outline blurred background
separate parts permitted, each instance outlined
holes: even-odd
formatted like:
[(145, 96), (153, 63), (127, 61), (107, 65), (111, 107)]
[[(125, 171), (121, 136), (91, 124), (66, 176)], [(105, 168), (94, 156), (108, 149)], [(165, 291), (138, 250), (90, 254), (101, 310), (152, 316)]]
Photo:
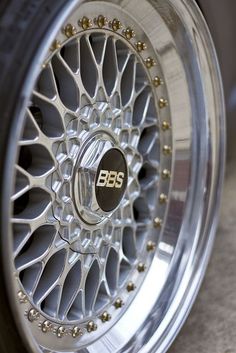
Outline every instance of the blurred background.
[(173, 346), (169, 351), (171, 353), (236, 353), (236, 0), (198, 0), (199, 5), (204, 15), (210, 29), (215, 45), (219, 59), (224, 87), (227, 118), (227, 157), (226, 174), (221, 211), (221, 216), (214, 249), (207, 273), (197, 300), (185, 325)]

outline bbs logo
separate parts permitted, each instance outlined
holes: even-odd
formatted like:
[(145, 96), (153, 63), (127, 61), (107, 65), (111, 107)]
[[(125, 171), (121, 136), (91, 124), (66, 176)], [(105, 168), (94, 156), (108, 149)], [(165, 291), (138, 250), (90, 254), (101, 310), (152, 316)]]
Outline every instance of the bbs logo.
[(105, 170), (100, 170), (100, 171), (96, 186), (100, 187), (115, 188), (119, 189), (122, 188), (124, 181), (125, 174), (122, 172), (111, 171)]

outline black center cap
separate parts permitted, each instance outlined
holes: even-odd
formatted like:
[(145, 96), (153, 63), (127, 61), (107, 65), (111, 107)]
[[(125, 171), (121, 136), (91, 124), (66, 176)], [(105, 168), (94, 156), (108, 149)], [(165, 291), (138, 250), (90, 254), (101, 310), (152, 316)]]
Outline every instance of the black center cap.
[(127, 185), (128, 177), (128, 173), (127, 164), (124, 156), (122, 152), (116, 148), (112, 148), (106, 152), (102, 158), (98, 167), (96, 178), (96, 182), (95, 186), (97, 203), (101, 209), (105, 212), (110, 212), (117, 208), (122, 199), (126, 189)]

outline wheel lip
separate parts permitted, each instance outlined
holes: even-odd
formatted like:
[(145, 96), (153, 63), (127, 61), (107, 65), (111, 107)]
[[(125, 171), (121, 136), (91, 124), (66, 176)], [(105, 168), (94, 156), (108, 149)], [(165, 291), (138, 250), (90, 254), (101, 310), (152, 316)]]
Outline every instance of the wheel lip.
[[(139, 352), (146, 353), (151, 352), (162, 353), (167, 352), (170, 347), (182, 328), (190, 312), (198, 294), (202, 284), (213, 249), (214, 242), (218, 225), (221, 206), (221, 198), (223, 191), (224, 180), (226, 165), (226, 140), (225, 133), (227, 125), (225, 116), (226, 116), (224, 91), (223, 84), (219, 62), (212, 37), (205, 19), (199, 7), (194, 1), (182, 0), (182, 5), (189, 9), (189, 15), (193, 18), (198, 15), (205, 32), (209, 39), (208, 53), (209, 58), (208, 62), (216, 76), (212, 86), (215, 96), (220, 95), (222, 104), (217, 106), (219, 111), (217, 112), (219, 118), (215, 127), (215, 143), (211, 145), (219, 152), (214, 151), (211, 155), (213, 165), (217, 174), (209, 196), (209, 203), (215, 205), (214, 208), (210, 208), (210, 213), (207, 207), (205, 217), (208, 221), (203, 230), (204, 237), (208, 237), (207, 246), (202, 250), (203, 244), (197, 244), (199, 253), (202, 251), (202, 256), (197, 263), (190, 263), (189, 267), (193, 266), (190, 274), (192, 279), (188, 280), (188, 285), (186, 288), (186, 277), (189, 277), (188, 268), (186, 270), (177, 290), (180, 297), (178, 302), (173, 302), (168, 309), (166, 315), (167, 319), (166, 322), (161, 324), (158, 329), (151, 338), (143, 347)], [(176, 0), (167, 0), (174, 4)], [(175, 317), (172, 323), (169, 319)], [(206, 77), (203, 78), (206, 82)], [(165, 330), (167, 327), (167, 333)]]
[[(210, 255), (210, 250), (212, 246), (213, 243), (214, 233), (216, 226), (216, 215), (210, 215), (214, 220), (210, 233), (211, 233), (210, 239), (208, 243), (208, 246), (205, 251), (205, 256), (202, 260), (202, 263), (204, 269), (206, 266), (207, 261)], [(153, 339), (143, 348), (142, 352), (152, 351), (152, 349), (157, 349), (161, 352), (165, 351), (168, 348), (166, 344), (167, 342), (163, 344), (162, 348), (160, 347), (156, 347), (154, 342), (155, 340), (153, 335)], [(188, 295), (189, 299), (189, 303), (193, 304), (192, 303), (197, 293), (198, 287), (199, 289), (201, 278), (202, 280), (203, 272), (202, 274), (197, 280), (197, 276), (195, 280), (194, 296), (192, 296), (193, 294), (189, 292)], [(222, 143), (219, 147), (221, 150), (225, 151), (225, 143), (223, 137), (224, 124), (222, 120), (221, 123), (221, 139), (218, 140)], [(218, 187), (218, 185), (222, 186), (223, 182), (223, 177), (222, 164), (221, 166), (221, 170), (219, 171), (218, 178), (219, 184), (217, 184)], [(186, 316), (189, 309), (185, 308), (185, 311), (183, 308), (181, 324), (179, 324), (178, 329), (179, 330), (181, 325), (183, 321)], [(218, 206), (218, 200), (219, 202), (221, 192), (220, 192), (218, 188), (218, 192), (216, 194), (216, 203)], [(7, 216), (9, 211), (4, 208), (4, 204), (3, 203), (2, 208), (4, 211), (4, 216)], [(9, 278), (10, 273), (9, 269), (5, 268), (5, 272), (8, 278)], [(224, 159), (221, 154), (221, 160), (218, 161), (218, 165), (221, 162), (224, 166)], [(9, 192), (10, 188), (7, 189), (9, 190), (5, 190), (5, 196), (11, 194), (7, 192)], [(12, 158), (12, 153), (9, 159), (9, 166), (10, 164), (11, 166), (10, 161), (14, 160), (14, 158)], [(178, 333), (176, 330), (176, 332), (172, 334), (174, 340), (174, 336)], [(14, 310), (15, 303), (13, 302), (12, 304)], [(29, 335), (28, 331), (23, 333)], [(28, 86), (27, 91), (31, 91)], [(43, 59), (43, 55), (39, 57)], [(222, 88), (221, 86), (220, 90), (222, 93)], [(4, 225), (4, 229), (8, 228)], [(214, 189), (210, 192), (213, 193)], [(78, 1), (74, 1), (75, 4)], [(71, 9), (73, 6), (75, 5), (71, 5)], [(6, 235), (9, 232), (5, 232)], [(185, 302), (186, 304), (187, 300), (187, 298)], [(55, 30), (56, 34), (57, 30)], [(215, 188), (216, 190), (216, 186), (215, 184)], [(9, 288), (10, 290), (13, 288)], [(219, 71), (218, 74), (219, 76)]]

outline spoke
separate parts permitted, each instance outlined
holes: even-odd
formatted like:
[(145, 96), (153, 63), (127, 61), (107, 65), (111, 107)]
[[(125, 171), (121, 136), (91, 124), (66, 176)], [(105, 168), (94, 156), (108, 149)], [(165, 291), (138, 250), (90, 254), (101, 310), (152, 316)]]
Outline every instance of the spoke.
[[(42, 71), (33, 92), (30, 106), (27, 110), (24, 131), (19, 143), (19, 158), (16, 164), (16, 178), (15, 189), (11, 197), (14, 207), (14, 211), (11, 222), (14, 234), (14, 257), (16, 272), (31, 301), (40, 313), (64, 325), (77, 323), (85, 325), (96, 317), (100, 319), (102, 313), (110, 310), (109, 308), (119, 296), (129, 296), (127, 285), (137, 271), (137, 261), (145, 255), (145, 240), (153, 232), (152, 221), (157, 201), (153, 196), (157, 195), (159, 178), (160, 142), (155, 103), (150, 82), (143, 63), (130, 44), (121, 35), (102, 30), (101, 32), (82, 32), (69, 40), (54, 53), (50, 61)], [(98, 208), (94, 196), (89, 195), (94, 192), (94, 181), (90, 182), (90, 167), (96, 173), (102, 159), (95, 163), (94, 159), (102, 158), (106, 150), (103, 145), (110, 149), (118, 149), (124, 157), (125, 166), (128, 170), (128, 185), (118, 206), (109, 214)]]

